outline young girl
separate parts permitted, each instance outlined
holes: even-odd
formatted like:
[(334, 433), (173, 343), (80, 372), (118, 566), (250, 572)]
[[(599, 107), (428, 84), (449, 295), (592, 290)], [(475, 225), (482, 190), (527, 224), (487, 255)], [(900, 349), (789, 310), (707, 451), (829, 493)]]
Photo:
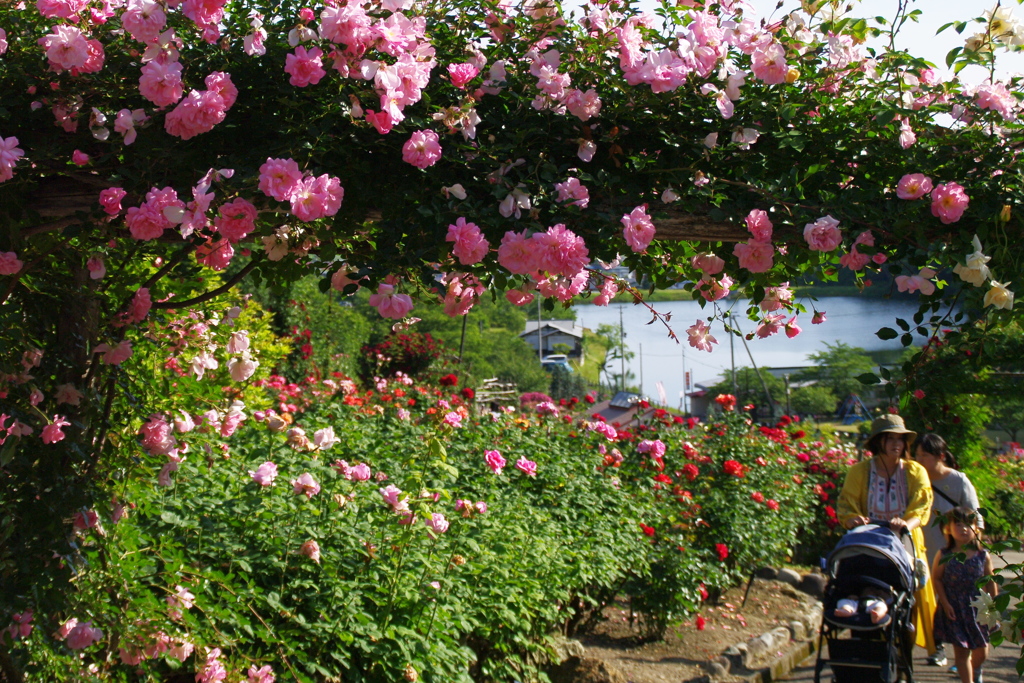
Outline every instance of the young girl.
[[(934, 589), (940, 605), (935, 617), (936, 639), (953, 645), (957, 670), (962, 683), (981, 683), (981, 667), (987, 658), (989, 637), (987, 628), (978, 623), (972, 601), (980, 592), (977, 586), (978, 579), (994, 574), (992, 561), (987, 552), (978, 547), (977, 519), (973, 511), (960, 507), (955, 507), (945, 515), (942, 528), (948, 544), (934, 559), (932, 574)], [(983, 589), (995, 598), (999, 589), (994, 581), (989, 581)], [(962, 562), (956, 558), (957, 553), (966, 556)]]

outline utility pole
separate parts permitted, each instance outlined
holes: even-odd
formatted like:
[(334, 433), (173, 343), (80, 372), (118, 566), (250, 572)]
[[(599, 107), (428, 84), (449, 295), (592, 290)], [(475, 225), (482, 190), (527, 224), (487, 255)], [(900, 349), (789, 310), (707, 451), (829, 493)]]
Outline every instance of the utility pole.
[(642, 342), (639, 346), (639, 364), (640, 386), (640, 392), (643, 396), (643, 388), (644, 384), (643, 379), (643, 359)]
[(541, 307), (541, 297), (537, 296), (538, 310), (538, 325), (537, 329), (538, 351), (538, 357), (539, 361), (543, 362), (542, 318)]
[(731, 372), (732, 395), (733, 393), (734, 397), (737, 393), (736, 372), (735, 360), (734, 345), (735, 334), (731, 332), (729, 336), (730, 340)]
[(786, 415), (791, 415), (790, 394), (789, 374), (785, 374), (784, 376), (786, 400)]
[(625, 387), (625, 351), (624, 346), (623, 307), (621, 304), (619, 308), (620, 324), (620, 369), (621, 373), (620, 386), (620, 391), (624, 391)]
[(683, 384), (683, 388), (681, 404), (681, 408), (684, 413), (686, 412), (686, 393), (687, 389), (686, 376), (685, 353), (685, 345), (681, 344), (680, 343)]

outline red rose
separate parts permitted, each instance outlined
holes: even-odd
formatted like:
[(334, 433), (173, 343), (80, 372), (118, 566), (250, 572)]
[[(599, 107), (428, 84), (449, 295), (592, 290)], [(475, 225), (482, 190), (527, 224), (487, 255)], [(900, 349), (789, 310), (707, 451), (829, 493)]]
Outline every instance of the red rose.
[(450, 374), (443, 376), (439, 379), (439, 383), (443, 386), (456, 386), (458, 383), (458, 377), (454, 374)]
[(699, 587), (701, 597), (702, 601), (706, 601), (709, 597), (709, 593), (704, 583), (701, 583)]
[(475, 390), (470, 387), (464, 387), (460, 392), (463, 398), (467, 400), (473, 400), (475, 397)]
[(727, 545), (723, 543), (718, 543), (715, 547), (718, 557), (720, 561), (724, 561), (728, 558), (729, 554), (729, 550)]
[(696, 465), (691, 463), (687, 463), (682, 470), (683, 473), (687, 478), (691, 482), (695, 480), (699, 474), (699, 470)]
[(764, 502), (764, 497), (762, 493), (756, 490), (751, 496), (754, 501), (758, 503)]
[(697, 630), (704, 630), (706, 626), (706, 621), (703, 617), (698, 615), (695, 622)]
[(655, 534), (655, 530), (653, 527), (645, 525), (641, 523), (640, 526), (644, 534), (652, 538)]
[(723, 464), (723, 469), (727, 474), (738, 477), (744, 477), (746, 469), (745, 466), (737, 461), (731, 459), (725, 461)]
[(779, 509), (779, 504), (775, 499), (770, 499), (765, 503), (769, 510), (776, 511)]

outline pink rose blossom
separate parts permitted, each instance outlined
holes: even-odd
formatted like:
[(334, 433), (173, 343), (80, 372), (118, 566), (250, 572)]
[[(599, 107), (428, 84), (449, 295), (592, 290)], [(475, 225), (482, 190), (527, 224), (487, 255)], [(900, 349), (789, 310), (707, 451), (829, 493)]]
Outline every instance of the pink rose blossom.
[(73, 151), (72, 157), (72, 161), (75, 165), (80, 166), (84, 166), (88, 164), (90, 160), (90, 156), (87, 154), (77, 149)]
[(214, 270), (220, 271), (226, 269), (230, 264), (235, 252), (230, 242), (226, 239), (216, 240), (211, 239), (196, 248), (195, 253), (196, 261)]
[(842, 234), (838, 228), (839, 222), (828, 214), (811, 224), (806, 224), (803, 235), (810, 249), (814, 251), (829, 252), (834, 250), (842, 243)]
[(897, 195), (900, 199), (909, 200), (915, 200), (931, 192), (933, 186), (930, 178), (920, 173), (914, 174), (906, 174), (900, 179), (897, 185)]
[(262, 487), (268, 487), (272, 486), (278, 474), (278, 468), (276, 464), (271, 461), (266, 461), (259, 466), (255, 471), (249, 471), (249, 475), (255, 483)]
[(570, 114), (577, 117), (582, 121), (586, 121), (595, 116), (600, 112), (602, 104), (594, 88), (584, 92), (577, 89), (572, 89), (563, 101)]
[(13, 176), (13, 170), (17, 162), (24, 154), (23, 150), (17, 147), (19, 138), (12, 136), (6, 139), (0, 134), (0, 183), (10, 180)]
[(634, 208), (630, 214), (623, 215), (620, 221), (623, 225), (623, 237), (632, 250), (637, 253), (644, 252), (654, 237), (656, 229), (646, 211), (647, 205), (645, 204)]
[(471, 63), (459, 63), (457, 64), (449, 64), (447, 68), (452, 84), (461, 89), (464, 89), (466, 84), (478, 75), (480, 69)]
[(128, 0), (127, 6), (121, 17), (122, 26), (136, 41), (146, 44), (156, 43), (166, 24), (166, 17), (160, 3), (155, 0)]
[(497, 450), (487, 450), (485, 453), (485, 462), (494, 474), (502, 474), (503, 469), (506, 465), (506, 461)]
[(270, 158), (259, 168), (259, 189), (266, 195), (280, 201), (289, 201), (301, 183), (303, 175), (295, 161), (291, 159), (275, 159)]
[(13, 275), (19, 272), (22, 268), (24, 264), (17, 256), (16, 252), (0, 252), (0, 275)]
[(931, 194), (932, 200), (931, 211), (933, 216), (938, 217), (943, 224), (949, 224), (959, 221), (969, 203), (969, 199), (962, 186), (954, 182), (941, 184), (934, 189)]
[(75, 650), (86, 649), (102, 639), (104, 635), (100, 629), (92, 627), (92, 622), (83, 622), (78, 624), (67, 634), (66, 643), (69, 648)]
[(296, 479), (292, 481), (293, 489), (293, 493), (305, 495), (309, 499), (320, 492), (321, 488), (320, 486), (309, 473), (304, 473)]
[(377, 308), (381, 316), (387, 318), (400, 319), (405, 317), (414, 307), (412, 300), (409, 295), (395, 293), (395, 285), (381, 282), (376, 293), (370, 296), (369, 304)]
[(344, 197), (344, 190), (341, 186), (338, 178), (324, 174), (318, 177), (308, 176), (304, 178), (296, 185), (290, 198), (292, 214), (304, 222), (308, 222), (336, 214), (340, 207)]
[(550, 273), (570, 278), (574, 277), (590, 263), (589, 252), (582, 238), (577, 235), (562, 224), (558, 224), (551, 227), (544, 233), (535, 233), (531, 239), (538, 245), (539, 263), (540, 267)]
[(275, 683), (276, 678), (270, 665), (265, 665), (257, 670), (256, 665), (249, 667), (247, 674), (247, 679), (246, 683)]
[(1018, 101), (1002, 83), (991, 83), (987, 82), (978, 87), (976, 95), (976, 103), (980, 109), (987, 109), (999, 112), (1005, 121), (1012, 121), (1016, 119), (1015, 109), (1018, 105)]
[(140, 94), (159, 107), (169, 106), (179, 101), (183, 95), (183, 89), (181, 81), (182, 67), (179, 62), (165, 62), (156, 59), (142, 66), (142, 74), (139, 80)]
[(400, 498), (402, 491), (393, 485), (390, 484), (386, 487), (378, 490), (384, 502), (391, 506), (392, 510), (397, 513), (408, 512), (408, 497)]
[(86, 265), (90, 275), (90, 279), (98, 280), (103, 278), (106, 273), (105, 263), (102, 257), (95, 256), (88, 259)]
[(616, 282), (612, 278), (607, 278), (601, 283), (600, 292), (593, 300), (593, 304), (599, 306), (607, 306), (613, 298), (618, 294), (619, 288)]
[(815, 311), (812, 317), (812, 324), (823, 324), (827, 319), (825, 311)]
[(516, 306), (523, 306), (527, 305), (533, 301), (535, 297), (533, 293), (525, 291), (521, 289), (512, 289), (505, 292), (505, 298), (511, 303)]
[(2, 55), (7, 51), (8, 47), (7, 35), (4, 29), (0, 28), (0, 55)]
[(735, 284), (731, 277), (724, 275), (718, 278), (712, 278), (704, 275), (698, 283), (698, 291), (703, 298), (708, 301), (717, 301), (722, 299), (729, 295), (732, 285)]
[(413, 133), (409, 140), (403, 146), (403, 161), (421, 169), (434, 165), (443, 156), (437, 133), (431, 130), (421, 130)]
[(62, 403), (78, 406), (84, 395), (75, 388), (73, 384), (68, 384), (57, 385), (54, 395), (54, 399), (58, 405)]
[(141, 442), (142, 448), (152, 455), (169, 455), (177, 452), (177, 443), (173, 433), (172, 427), (162, 415), (157, 414), (150, 417), (149, 421), (140, 428)]
[(911, 293), (919, 291), (924, 295), (930, 295), (934, 293), (936, 289), (935, 284), (930, 279), (936, 276), (936, 271), (930, 268), (922, 268), (917, 275), (912, 276), (900, 275), (895, 278), (898, 291)]
[(498, 249), (498, 260), (501, 265), (512, 273), (517, 274), (533, 274), (542, 269), (541, 260), (541, 253), (542, 249), (540, 243), (526, 236), (525, 232), (507, 231), (504, 236)]
[(71, 424), (64, 416), (54, 415), (52, 422), (42, 428), (41, 437), (44, 444), (52, 444), (60, 441), (64, 439), (65, 435), (61, 428)]
[(304, 556), (309, 558), (319, 565), (320, 559), (320, 547), (316, 540), (307, 540), (301, 545), (299, 553)]
[(318, 48), (313, 48), (308, 51), (302, 45), (295, 47), (295, 52), (286, 56), (285, 72), (290, 75), (289, 84), (298, 87), (305, 87), (309, 85), (316, 85), (326, 74), (321, 62), (322, 51)]
[(432, 513), (429, 518), (424, 519), (424, 524), (431, 533), (433, 535), (439, 535), (447, 531), (449, 527), (449, 523), (443, 514), (439, 513)]
[(788, 66), (786, 60), (785, 48), (779, 43), (773, 40), (754, 51), (752, 55), (751, 67), (755, 77), (767, 84), (780, 84), (785, 82), (788, 71)]
[(590, 140), (581, 141), (576, 155), (584, 162), (590, 162), (596, 154), (597, 148), (596, 143)]
[(123, 188), (117, 187), (111, 187), (101, 191), (99, 197), (99, 202), (105, 212), (110, 216), (116, 216), (122, 211), (121, 201), (127, 194)]
[(755, 330), (755, 334), (760, 338), (766, 338), (779, 332), (783, 327), (783, 321), (785, 317), (785, 313), (770, 314), (761, 320)]
[(773, 256), (776, 248), (770, 243), (751, 240), (745, 243), (738, 243), (734, 245), (733, 252), (738, 259), (740, 267), (744, 268), (753, 273), (768, 272), (773, 266)]
[(536, 477), (537, 465), (535, 462), (529, 460), (524, 457), (520, 457), (516, 462), (515, 467), (530, 477)]
[(197, 666), (196, 671), (196, 683), (218, 683), (225, 680), (228, 675), (227, 671), (223, 664), (219, 660), (221, 653), (220, 648), (213, 648), (208, 653), (205, 662)]
[(245, 238), (249, 233), (255, 229), (255, 222), (257, 215), (256, 208), (249, 202), (239, 197), (228, 203), (221, 205), (218, 218), (214, 222), (215, 226), (220, 234), (231, 242), (236, 243)]
[(368, 481), (371, 477), (371, 468), (365, 463), (360, 463), (350, 468), (348, 477), (345, 477), (353, 481)]
[(754, 240), (761, 242), (770, 242), (773, 234), (773, 225), (768, 216), (767, 212), (759, 209), (755, 209), (750, 211), (745, 220), (748, 229)]
[(459, 217), (455, 224), (449, 225), (446, 241), (454, 242), (453, 253), (462, 265), (470, 265), (480, 262), (488, 253), (490, 245), (476, 224), (466, 221), (464, 217)]
[(710, 327), (704, 320), (699, 320), (687, 329), (688, 341), (690, 346), (699, 350), (710, 352), (713, 350), (712, 345), (718, 343), (717, 339), (710, 334)]
[(119, 365), (129, 358), (133, 353), (131, 342), (125, 339), (115, 347), (111, 347), (105, 343), (99, 345), (94, 348), (93, 353), (102, 353), (102, 363), (106, 365)]
[(36, 0), (36, 6), (40, 14), (47, 18), (62, 18), (77, 22), (79, 13), (88, 6), (87, 0)]
[(38, 43), (45, 48), (47, 57), (52, 68), (58, 72), (81, 67), (85, 64), (89, 57), (89, 45), (81, 30), (75, 27), (64, 25), (53, 26), (53, 33), (39, 39)]
[(713, 253), (709, 252), (705, 252), (697, 255), (691, 258), (691, 266), (699, 270), (705, 275), (714, 275), (719, 273), (724, 269), (725, 261)]
[(785, 333), (788, 338), (793, 338), (797, 336), (802, 332), (802, 328), (799, 327), (796, 322), (798, 316), (793, 316), (784, 326)]
[(366, 110), (365, 115), (366, 120), (370, 122), (377, 130), (381, 134), (386, 134), (390, 132), (395, 122), (387, 111), (382, 111), (378, 113), (371, 110)]
[(233, 105), (237, 97), (237, 89), (233, 84), (228, 74), (223, 72), (213, 72), (204, 79), (208, 90), (202, 91), (192, 90), (165, 118), (165, 130), (170, 134), (185, 140), (209, 131), (226, 118), (226, 113)]

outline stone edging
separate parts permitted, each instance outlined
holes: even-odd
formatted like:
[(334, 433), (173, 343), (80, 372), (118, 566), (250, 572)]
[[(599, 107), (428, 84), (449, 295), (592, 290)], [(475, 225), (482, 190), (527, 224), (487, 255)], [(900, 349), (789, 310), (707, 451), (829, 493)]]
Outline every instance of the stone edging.
[(710, 683), (723, 680), (738, 681), (745, 683), (765, 683), (776, 681), (785, 676), (816, 651), (823, 610), (821, 601), (824, 585), (824, 577), (819, 574), (800, 574), (789, 569), (779, 570), (765, 568), (756, 573), (756, 577), (777, 580), (790, 585), (813, 597), (816, 601), (810, 604), (808, 613), (799, 615), (783, 627), (779, 627), (737, 645), (730, 646), (721, 655), (706, 664), (707, 673), (687, 680), (682, 683)]

